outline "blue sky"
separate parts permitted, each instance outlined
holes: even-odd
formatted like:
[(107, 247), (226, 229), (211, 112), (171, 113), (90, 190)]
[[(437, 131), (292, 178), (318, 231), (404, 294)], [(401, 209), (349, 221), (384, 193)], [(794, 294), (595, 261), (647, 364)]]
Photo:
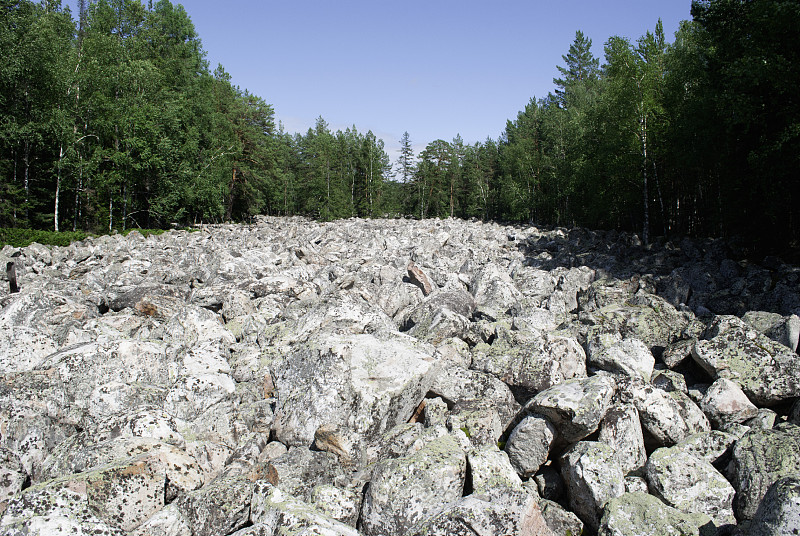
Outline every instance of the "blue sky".
[[(237, 0), (172, 0), (183, 4), (200, 36), (212, 70), (220, 63), (231, 74), (233, 82), (272, 103), (276, 116), (289, 132), (305, 132), (321, 114), (333, 131), (355, 125), (360, 132), (371, 130), (384, 141), (393, 160), (403, 132), (408, 131), (417, 154), (430, 142), (438, 138), (450, 141), (459, 133), (467, 144), (497, 137), (532, 97), (543, 97), (554, 88), (552, 80), (578, 29), (593, 40), (594, 53), (603, 60), (603, 43), (614, 34), (636, 40), (661, 19), (669, 42), (681, 20), (690, 19), (690, 0), (513, 0), (509, 1), (435, 0), (291, 0), (269, 1)], [(77, 0), (65, 1), (76, 14)]]

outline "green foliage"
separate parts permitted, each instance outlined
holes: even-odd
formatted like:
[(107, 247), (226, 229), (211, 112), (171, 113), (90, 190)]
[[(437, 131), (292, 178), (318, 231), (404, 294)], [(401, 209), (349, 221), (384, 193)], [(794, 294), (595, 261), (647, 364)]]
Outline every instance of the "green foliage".
[(579, 30), (558, 68), (554, 93), (531, 101), (507, 125), (500, 139), (469, 145), (460, 138), (433, 141), (416, 156), (408, 133), (403, 134), (395, 181), (383, 141), (354, 127), (333, 132), (321, 116), (307, 133), (291, 135), (275, 122), (273, 108), (264, 99), (234, 85), (221, 65), (211, 73), (195, 29), (185, 9), (166, 0), (99, 0), (82, 4), (78, 27), (58, 1), (0, 0), (0, 224), (5, 227), (104, 232), (202, 222), (244, 221), (256, 214), (306, 215), (324, 219), (394, 216), (479, 218), (612, 228), (640, 232), (646, 243), (650, 234), (741, 235), (772, 249), (798, 244), (800, 237), (800, 181), (796, 180), (800, 163), (800, 4), (793, 0), (705, 0), (692, 2), (693, 22), (684, 22), (669, 44), (660, 21), (635, 42), (614, 35), (605, 42), (603, 65), (591, 52), (592, 41)]
[(58, 232), (37, 230), (25, 228), (0, 228), (0, 247), (6, 245), (10, 245), (14, 247), (24, 247), (36, 242), (44, 245), (67, 246), (73, 242), (82, 240), (92, 235), (82, 232)]

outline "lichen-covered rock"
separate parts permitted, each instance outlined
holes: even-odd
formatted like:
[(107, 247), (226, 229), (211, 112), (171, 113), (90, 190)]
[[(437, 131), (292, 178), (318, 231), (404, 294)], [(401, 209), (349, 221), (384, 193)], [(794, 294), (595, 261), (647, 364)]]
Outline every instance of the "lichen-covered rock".
[(618, 497), (610, 499), (605, 505), (597, 536), (715, 536), (717, 530), (710, 518), (702, 513), (687, 514), (662, 503), (659, 499), (651, 495), (643, 493), (626, 493)]
[(649, 382), (653, 371), (655, 359), (647, 346), (641, 341), (637, 339), (623, 339), (617, 332), (598, 332), (593, 334), (587, 344), (587, 356), (589, 365), (597, 369), (604, 370), (612, 373), (638, 377)]
[(735, 491), (728, 481), (709, 463), (686, 452), (677, 447), (660, 448), (652, 453), (647, 462), (645, 471), (650, 491), (668, 505), (676, 508), (687, 514), (699, 512), (708, 515), (718, 526), (736, 523), (732, 507)]
[(584, 379), (575, 379), (563, 382), (537, 394), (525, 407), (525, 411), (541, 415), (549, 420), (558, 430), (561, 437), (567, 442), (574, 442), (584, 438), (596, 430), (607, 411), (616, 389), (615, 383), (611, 378), (604, 376), (594, 376)]
[(724, 428), (731, 424), (744, 422), (756, 416), (759, 408), (752, 404), (737, 384), (724, 378), (720, 378), (709, 387), (700, 403), (701, 407), (712, 423), (719, 428)]
[(800, 318), (795, 314), (787, 316), (783, 316), (777, 313), (773, 313), (764, 311), (750, 311), (743, 315), (742, 320), (764, 335), (796, 352), (798, 345), (798, 340), (800, 337)]
[(323, 484), (313, 487), (311, 494), (312, 502), (321, 512), (335, 520), (354, 527), (358, 519), (360, 511), (362, 496), (360, 490), (348, 489), (344, 489), (328, 484)]
[(472, 484), (472, 494), (488, 497), (504, 496), (508, 490), (523, 491), (522, 481), (512, 466), (506, 453), (493, 446), (473, 449), (467, 453), (467, 462), (469, 467)]
[(510, 386), (523, 389), (532, 393), (541, 391), (569, 379), (586, 377), (586, 359), (584, 350), (574, 338), (562, 333), (549, 333), (543, 334), (508, 329), (502, 326), (498, 326), (491, 344), (480, 343), (473, 348), (472, 368), (494, 375)]
[(350, 335), (323, 335), (300, 346), (284, 359), (273, 364), (273, 376), (277, 397), (274, 427), (277, 439), (287, 445), (311, 446), (316, 430), (323, 425), (332, 425), (338, 428), (351, 447), (350, 459), (358, 462), (368, 443), (393, 426), (409, 419), (430, 388), (437, 371), (433, 348), (412, 338), (397, 334), (385, 338), (367, 334)]
[(571, 509), (592, 529), (598, 528), (603, 507), (608, 500), (625, 493), (625, 484), (623, 472), (617, 461), (615, 451), (609, 446), (599, 442), (580, 441), (563, 455), (560, 461), (562, 475), (566, 484)]
[(736, 317), (717, 316), (706, 332), (706, 339), (697, 341), (692, 352), (693, 358), (710, 374), (715, 378), (725, 378), (738, 384), (753, 403), (760, 406), (769, 406), (800, 395), (800, 356), (785, 346), (772, 340), (753, 329)]
[(456, 337), (468, 340), (472, 339), (470, 333), (471, 325), (470, 318), (475, 308), (475, 303), (472, 297), (466, 290), (458, 289), (439, 290), (428, 296), (410, 311), (404, 321), (401, 329), (414, 337), (436, 345), (452, 337)]
[(616, 453), (616, 458), (624, 474), (639, 472), (643, 468), (647, 460), (642, 429), (638, 412), (632, 404), (612, 406), (607, 412), (601, 424), (598, 441), (606, 444), (613, 448)]
[(221, 534), (228, 534), (244, 526), (250, 520), (250, 509), (254, 486), (252, 482), (240, 475), (227, 475), (223, 474), (200, 489), (182, 495), (177, 498), (174, 504), (189, 523), (193, 536), (215, 536)]
[(447, 506), (439, 512), (410, 529), (406, 534), (410, 536), (488, 536), (512, 534), (523, 536), (556, 536), (549, 529), (534, 498), (523, 491), (507, 492), (504, 497), (495, 497), (490, 500), (486, 497), (475, 494), (465, 497), (454, 503)]
[(0, 513), (4, 510), (9, 498), (20, 492), (28, 481), (29, 477), (18, 457), (15, 453), (5, 448), (0, 447)]
[(361, 517), (361, 530), (368, 536), (386, 535), (398, 536), (403, 534), (416, 524), (446, 505), (459, 499), (462, 495), (466, 473), (466, 458), (461, 448), (452, 436), (446, 436), (430, 443), (420, 450), (406, 457), (392, 459), (379, 463), (375, 468), (364, 498)]
[(738, 440), (737, 436), (718, 430), (713, 430), (690, 435), (674, 446), (698, 458), (700, 458), (712, 464), (718, 461), (731, 447)]
[(276, 486), (285, 492), (301, 500), (308, 502), (312, 500), (311, 494), (314, 486), (329, 484), (333, 485), (345, 483), (345, 475), (341, 462), (336, 455), (328, 452), (311, 450), (305, 447), (290, 447), (286, 453), (271, 460), (271, 464), (276, 469), (278, 482)]
[(488, 406), (493, 407), (497, 410), (504, 427), (508, 425), (519, 410), (520, 406), (508, 386), (494, 376), (474, 370), (468, 370), (455, 366), (449, 366), (437, 374), (430, 388), (430, 393), (441, 398), (451, 405), (460, 402), (471, 400), (480, 400)]
[(639, 413), (642, 426), (661, 446), (670, 446), (695, 433), (710, 430), (710, 424), (700, 409), (683, 393), (679, 391), (667, 393), (650, 385), (635, 381), (621, 383), (621, 397), (623, 401), (633, 404)]
[(545, 418), (535, 415), (525, 416), (514, 428), (505, 444), (505, 449), (511, 464), (520, 476), (526, 479), (534, 475), (548, 458), (551, 447), (555, 440), (557, 432), (554, 426)]
[(42, 486), (29, 489), (15, 496), (10, 500), (7, 508), (0, 519), (0, 531), (5, 536), (49, 536), (53, 534), (81, 535), (86, 534), (101, 536), (124, 536), (126, 532), (98, 517), (89, 505), (85, 490), (80, 488), (75, 491), (67, 487), (52, 487)]
[(584, 528), (584, 523), (573, 513), (567, 510), (558, 503), (545, 499), (540, 499), (539, 504), (545, 522), (552, 533), (557, 536), (566, 535), (572, 535), (577, 536), (583, 534)]
[(130, 534), (136, 536), (193, 536), (189, 522), (174, 504), (169, 504), (157, 512)]
[(761, 502), (749, 528), (749, 534), (753, 536), (787, 536), (800, 533), (800, 473), (791, 476), (787, 476), (776, 481), (768, 490)]
[(492, 262), (476, 273), (471, 283), (471, 289), (475, 299), (476, 311), (483, 316), (491, 320), (495, 320), (501, 318), (521, 300), (523, 295), (515, 285), (507, 270), (504, 270)]
[(496, 445), (504, 430), (503, 424), (496, 409), (488, 406), (478, 400), (469, 400), (456, 403), (448, 415), (446, 422), (448, 428), (452, 431), (461, 429), (474, 446)]
[(333, 536), (359, 536), (357, 530), (327, 515), (313, 506), (297, 499), (268, 483), (257, 483), (254, 488), (252, 496), (252, 505), (250, 511), (250, 522), (254, 525), (235, 534), (248, 535), (309, 534), (321, 534)]
[(748, 520), (753, 518), (759, 505), (770, 486), (781, 478), (800, 472), (800, 427), (789, 425), (783, 427), (769, 430), (761, 429), (752, 429), (736, 442), (733, 449), (731, 465), (732, 483), (736, 491), (734, 509), (738, 520)]

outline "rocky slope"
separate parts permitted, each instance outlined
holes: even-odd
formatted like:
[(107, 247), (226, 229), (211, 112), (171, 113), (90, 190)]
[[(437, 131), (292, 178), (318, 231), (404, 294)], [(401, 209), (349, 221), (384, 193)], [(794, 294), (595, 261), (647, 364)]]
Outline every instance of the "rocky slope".
[(321, 223), (299, 219), (262, 218), (255, 226), (209, 226), (195, 232), (100, 237), (62, 248), (3, 248), (0, 261), (15, 264), (20, 291), (12, 294), (6, 281), (0, 291), (0, 535), (68, 534), (193, 536), (302, 534), (331, 535), (633, 535), (794, 534), (800, 524), (800, 363), (796, 350), (800, 328), (800, 270), (769, 258), (759, 265), (738, 260), (735, 249), (718, 240), (641, 245), (635, 236), (610, 232), (514, 227), (458, 221), (353, 220)]

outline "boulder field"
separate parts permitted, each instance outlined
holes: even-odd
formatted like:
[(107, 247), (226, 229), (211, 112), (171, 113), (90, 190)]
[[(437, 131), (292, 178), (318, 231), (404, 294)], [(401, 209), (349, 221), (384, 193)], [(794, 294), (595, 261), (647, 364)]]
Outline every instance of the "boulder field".
[(270, 536), (275, 535), (609, 536), (714, 535), (763, 536), (797, 534), (800, 529), (800, 270), (772, 256), (759, 263), (744, 260), (733, 241), (688, 239), (643, 245), (634, 234), (447, 220), (347, 220), (324, 223), (298, 218), (261, 217), (252, 225), (216, 225), (146, 237), (137, 232), (88, 239), (65, 247), (3, 247), (0, 261), (11, 268), (0, 289), (0, 535)]

